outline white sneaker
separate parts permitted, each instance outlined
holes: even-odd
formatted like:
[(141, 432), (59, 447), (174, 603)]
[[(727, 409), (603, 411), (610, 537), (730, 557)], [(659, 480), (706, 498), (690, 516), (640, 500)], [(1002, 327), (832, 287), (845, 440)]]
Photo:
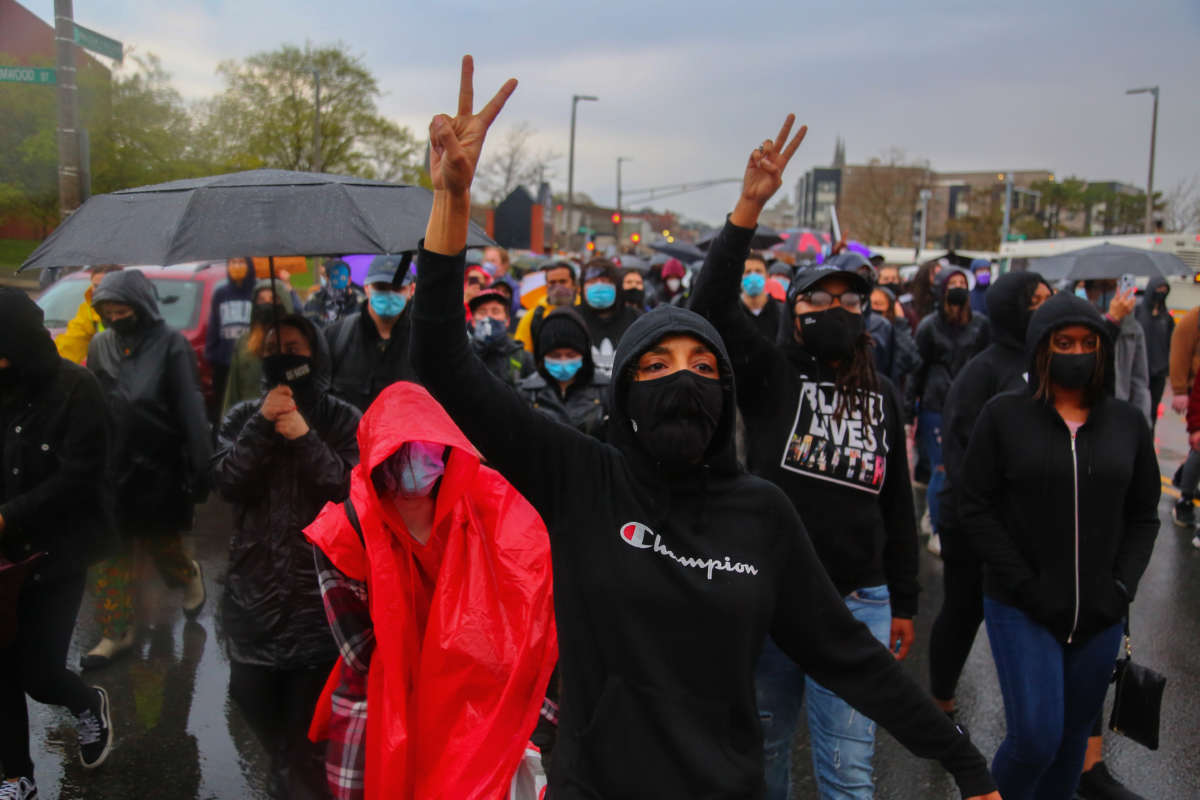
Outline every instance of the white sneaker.
[(0, 783), (0, 800), (36, 800), (38, 796), (38, 790), (35, 781), (30, 778), (20, 777)]
[(204, 580), (203, 570), (198, 561), (192, 561), (195, 572), (184, 592), (183, 610), (187, 618), (196, 619), (205, 605), (207, 597)]
[(936, 556), (940, 557), (942, 549), (940, 541), (940, 535), (936, 534), (931, 534), (927, 542), (926, 547), (927, 551)]
[(927, 508), (919, 522), (919, 527), (921, 535), (929, 536), (933, 536), (933, 530), (930, 515)]
[(1194, 536), (1191, 542), (1192, 546), (1197, 549), (1200, 549), (1200, 534)]

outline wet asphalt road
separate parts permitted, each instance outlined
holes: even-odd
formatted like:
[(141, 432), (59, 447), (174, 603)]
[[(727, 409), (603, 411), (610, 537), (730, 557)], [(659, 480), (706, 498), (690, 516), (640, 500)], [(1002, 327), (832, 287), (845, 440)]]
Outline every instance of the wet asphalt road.
[[(90, 774), (79, 768), (73, 720), (64, 710), (30, 703), (34, 761), (43, 799), (153, 798), (167, 800), (264, 798), (265, 757), (228, 695), (228, 664), (215, 611), (225, 569), (230, 513), (226, 506), (213, 501), (200, 510), (195, 531), (184, 539), (206, 571), (209, 601), (197, 622), (185, 622), (179, 610), (180, 596), (152, 583), (143, 604), (143, 625), (134, 654), (84, 678), (108, 689), (112, 702), (117, 744), (106, 765)], [(1154, 753), (1112, 734), (1106, 738), (1106, 757), (1112, 771), (1150, 800), (1200, 798), (1200, 552), (1190, 546), (1191, 535), (1172, 525), (1169, 509), (1174, 498), (1164, 491), (1160, 512), (1162, 524), (1154, 555), (1133, 608), (1136, 658), (1168, 675), (1160, 750)], [(985, 755), (993, 754), (1004, 734), (1002, 705), (985, 633), (981, 630), (959, 686), (960, 719)], [(876, 761), (877, 797), (883, 800), (921, 800), (959, 797), (950, 778), (935, 764), (911, 756), (886, 733), (880, 732)], [(906, 665), (922, 685), (927, 685), (929, 629), (941, 601), (941, 562), (922, 550), (922, 610), (917, 620), (918, 639)], [(1169, 414), (1159, 425), (1160, 470), (1169, 476), (1182, 458), (1187, 443), (1180, 419)], [(71, 666), (97, 639), (90, 597), (85, 598), (70, 656)], [(797, 742), (798, 784), (794, 798), (815, 798), (805, 734), (802, 730)]]

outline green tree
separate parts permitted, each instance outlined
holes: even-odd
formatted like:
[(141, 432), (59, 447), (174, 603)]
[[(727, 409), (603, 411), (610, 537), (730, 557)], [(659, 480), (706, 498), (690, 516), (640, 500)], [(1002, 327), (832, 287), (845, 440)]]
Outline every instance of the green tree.
[[(423, 151), (409, 130), (380, 115), (376, 103), (382, 92), (375, 77), (363, 64), (361, 57), (348, 54), (342, 44), (317, 48), (308, 43), (302, 48), (290, 44), (273, 51), (255, 54), (243, 60), (221, 62), (217, 71), (225, 79), (226, 89), (201, 107), (201, 134), (205, 158), (222, 170), (267, 167), (295, 170), (311, 170), (317, 163), (325, 171), (393, 181), (417, 182), (421, 177)], [(316, 71), (320, 78), (320, 154), (313, 152)]]

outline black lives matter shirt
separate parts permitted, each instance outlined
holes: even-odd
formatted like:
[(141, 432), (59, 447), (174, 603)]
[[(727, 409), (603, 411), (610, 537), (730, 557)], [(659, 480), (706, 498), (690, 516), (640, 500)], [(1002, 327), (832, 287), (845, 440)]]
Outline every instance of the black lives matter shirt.
[(801, 383), (794, 421), (782, 452), (781, 468), (810, 478), (876, 494), (882, 491), (888, 471), (889, 439), (886, 423), (886, 401), (881, 391), (860, 393), (860, 402), (851, 407), (833, 382), (805, 379)]

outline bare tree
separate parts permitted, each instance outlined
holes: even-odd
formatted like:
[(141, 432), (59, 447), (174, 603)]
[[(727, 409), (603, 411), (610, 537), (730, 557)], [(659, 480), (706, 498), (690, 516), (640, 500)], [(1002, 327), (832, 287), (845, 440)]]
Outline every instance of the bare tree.
[(1200, 174), (1179, 181), (1166, 194), (1164, 199), (1163, 220), (1164, 228), (1170, 232), (1182, 232), (1200, 229)]
[(839, 217), (843, 226), (855, 239), (894, 246), (911, 243), (914, 213), (918, 206), (919, 191), (930, 186), (930, 169), (928, 163), (920, 160), (908, 160), (904, 152), (894, 148), (881, 157), (873, 158), (865, 165), (847, 165), (843, 171), (842, 195), (839, 204)]
[(478, 180), (490, 197), (493, 204), (498, 203), (519, 185), (530, 184), (535, 185), (554, 176), (549, 164), (561, 156), (549, 150), (534, 151), (531, 143), (537, 132), (528, 122), (520, 122), (508, 129), (498, 141), (478, 174)]

